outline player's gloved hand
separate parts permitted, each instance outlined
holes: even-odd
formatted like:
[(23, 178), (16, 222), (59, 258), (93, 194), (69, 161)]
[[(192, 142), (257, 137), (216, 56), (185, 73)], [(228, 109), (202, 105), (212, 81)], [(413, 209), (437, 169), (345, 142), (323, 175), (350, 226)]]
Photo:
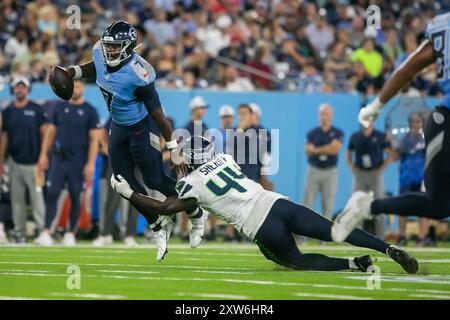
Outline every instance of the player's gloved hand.
[(113, 189), (127, 199), (129, 199), (131, 196), (133, 192), (128, 183), (121, 175), (116, 176), (115, 178), (114, 173), (111, 177), (111, 185)]
[(177, 142), (176, 140), (173, 140), (169, 142), (168, 141), (167, 146), (170, 151), (171, 168), (176, 170), (177, 176), (181, 177), (186, 175), (188, 171), (188, 165), (182, 155), (182, 150), (180, 146)]
[(366, 128), (370, 126), (370, 124), (376, 120), (384, 105), (380, 102), (379, 98), (377, 97), (373, 102), (369, 104), (365, 107), (361, 109), (358, 116), (358, 120), (363, 127)]

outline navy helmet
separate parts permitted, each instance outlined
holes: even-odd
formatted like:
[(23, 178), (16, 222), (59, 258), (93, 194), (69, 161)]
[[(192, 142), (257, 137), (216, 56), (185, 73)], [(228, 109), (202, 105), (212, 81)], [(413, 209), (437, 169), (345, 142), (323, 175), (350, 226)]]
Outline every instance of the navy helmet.
[(211, 160), (215, 157), (215, 150), (213, 142), (202, 136), (197, 135), (189, 138), (183, 143), (182, 149), (184, 158), (189, 165), (191, 170), (195, 170), (195, 169)]
[(126, 60), (132, 56), (137, 46), (137, 32), (134, 26), (124, 21), (119, 21), (111, 24), (104, 32), (101, 38), (102, 50), (106, 65), (113, 67), (118, 66), (121, 62)]

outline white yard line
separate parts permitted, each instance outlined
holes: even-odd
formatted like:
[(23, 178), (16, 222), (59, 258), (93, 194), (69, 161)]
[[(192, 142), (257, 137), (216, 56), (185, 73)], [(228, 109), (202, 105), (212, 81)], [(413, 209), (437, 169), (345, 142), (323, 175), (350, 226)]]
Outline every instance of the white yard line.
[(427, 294), (412, 294), (414, 295), (409, 295), (410, 297), (419, 298), (426, 298), (437, 299), (441, 299), (450, 300), (450, 295), (445, 295)]
[(129, 297), (122, 295), (110, 295), (91, 293), (63, 293), (53, 292), (55, 293), (50, 293), (51, 296), (64, 297), (84, 298), (97, 299), (126, 299)]
[(358, 296), (342, 295), (326, 294), (306, 293), (294, 293), (295, 296), (302, 297), (319, 298), (334, 299), (353, 300), (371, 300), (374, 298), (370, 297), (362, 297)]
[(146, 271), (142, 271), (124, 270), (96, 270), (97, 272), (106, 273), (119, 273), (136, 274), (158, 274), (161, 272)]
[(249, 275), (253, 275), (256, 273), (254, 272), (243, 272), (225, 271), (217, 271), (199, 270), (193, 270), (193, 272), (199, 273), (216, 274), (232, 274)]
[[(420, 283), (429, 284), (448, 285), (450, 284), (450, 280), (446, 280), (434, 279), (429, 277), (423, 276), (409, 276), (401, 277), (383, 276), (382, 274), (381, 278), (381, 282), (388, 282), (409, 283)], [(349, 277), (345, 277), (346, 279), (357, 280), (362, 280), (367, 281), (367, 276), (351, 276)]]
[(204, 298), (228, 299), (241, 300), (246, 300), (250, 297), (243, 295), (223, 294), (219, 293), (212, 293), (214, 294), (208, 293), (192, 293), (178, 292), (174, 295), (182, 297), (189, 296)]

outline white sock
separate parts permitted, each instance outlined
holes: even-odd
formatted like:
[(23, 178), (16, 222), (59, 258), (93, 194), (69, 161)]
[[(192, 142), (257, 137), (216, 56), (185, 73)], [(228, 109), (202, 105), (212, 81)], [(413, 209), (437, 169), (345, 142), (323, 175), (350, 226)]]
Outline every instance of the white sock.
[(0, 223), (0, 233), (4, 233), (4, 224), (2, 223)]
[(356, 265), (354, 261), (354, 259), (349, 259), (349, 268), (352, 269), (359, 269)]

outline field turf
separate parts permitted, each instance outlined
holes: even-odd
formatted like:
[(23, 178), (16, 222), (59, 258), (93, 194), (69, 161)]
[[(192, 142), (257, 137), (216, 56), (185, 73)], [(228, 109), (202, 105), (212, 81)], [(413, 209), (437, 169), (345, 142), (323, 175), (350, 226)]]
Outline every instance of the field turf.
[[(190, 249), (186, 244), (172, 244), (163, 263), (155, 261), (156, 249), (152, 244), (129, 249), (119, 244), (107, 247), (95, 248), (85, 244), (70, 248), (59, 246), (52, 247), (22, 246), (0, 246), (0, 299), (221, 299), (419, 299), (450, 299), (450, 246), (444, 243), (435, 248), (407, 248), (419, 260), (421, 267), (419, 274), (411, 276), (404, 273), (400, 266), (381, 254), (349, 246), (326, 245), (322, 246), (307, 244), (301, 246), (303, 252), (314, 252), (343, 257), (353, 257), (357, 255), (372, 254), (378, 259), (376, 264), (381, 270), (380, 289), (368, 289), (367, 284), (368, 274), (360, 272), (301, 272), (284, 269), (265, 259), (256, 246), (249, 244), (217, 244), (205, 243), (200, 248)], [(80, 289), (67, 289), (69, 265), (78, 265), (80, 272)], [(69, 283), (75, 283), (71, 277)]]

